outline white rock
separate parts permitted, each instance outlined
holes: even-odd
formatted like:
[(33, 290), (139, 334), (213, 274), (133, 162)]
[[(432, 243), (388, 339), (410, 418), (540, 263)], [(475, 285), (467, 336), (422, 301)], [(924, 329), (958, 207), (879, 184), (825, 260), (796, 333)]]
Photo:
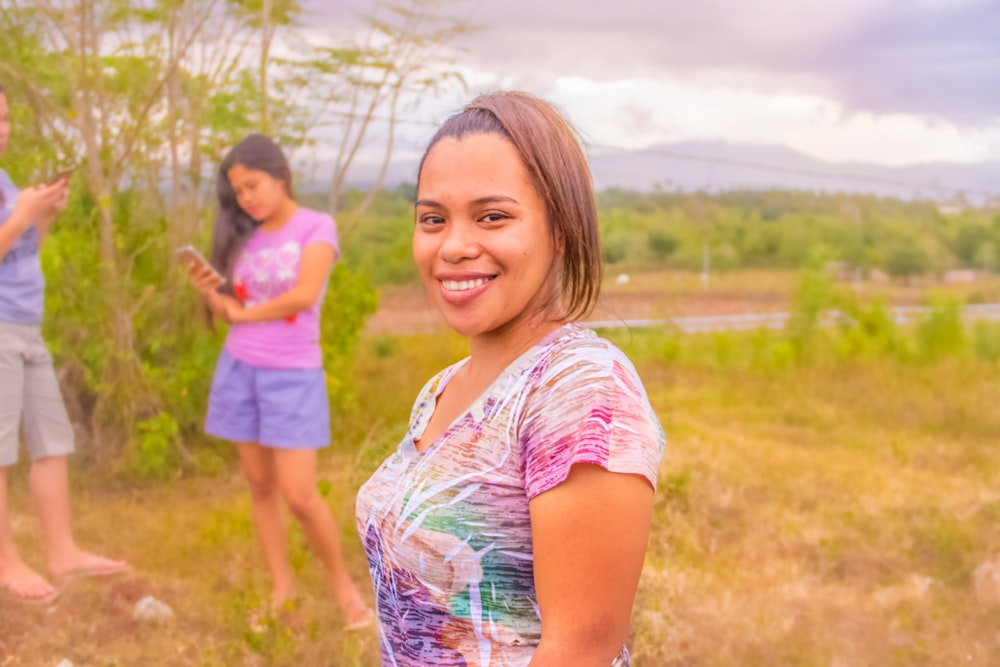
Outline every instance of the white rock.
[(1000, 555), (981, 564), (973, 573), (973, 586), (976, 596), (984, 605), (991, 606), (1000, 604)]
[(174, 617), (174, 613), (170, 606), (158, 600), (151, 596), (146, 596), (137, 602), (133, 614), (133, 619), (141, 621), (150, 621), (154, 622), (171, 620)]

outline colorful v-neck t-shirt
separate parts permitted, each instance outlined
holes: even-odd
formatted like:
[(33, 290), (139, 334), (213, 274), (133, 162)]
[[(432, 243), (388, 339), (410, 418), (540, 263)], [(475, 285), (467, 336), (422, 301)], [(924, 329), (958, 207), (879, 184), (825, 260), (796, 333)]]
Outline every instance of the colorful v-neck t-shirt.
[[(529, 663), (542, 635), (535, 589), (529, 500), (565, 481), (574, 463), (596, 464), (612, 472), (642, 475), (654, 488), (666, 438), (633, 365), (621, 351), (589, 330), (573, 324), (558, 328), (512, 363), (474, 403), (435, 441), (419, 451), (415, 448), (449, 379), (468, 359), (447, 368), (426, 383), (415, 402), (408, 431), (397, 449), (358, 491), (357, 525), (369, 563), (377, 605), (384, 667), (524, 667)], [(628, 664), (625, 649), (616, 664)]]

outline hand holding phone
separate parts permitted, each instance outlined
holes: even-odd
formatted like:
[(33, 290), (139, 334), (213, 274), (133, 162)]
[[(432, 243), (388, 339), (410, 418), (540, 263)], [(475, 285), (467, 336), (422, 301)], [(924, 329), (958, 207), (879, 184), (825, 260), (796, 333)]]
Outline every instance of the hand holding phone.
[(177, 261), (186, 266), (194, 266), (196, 270), (203, 273), (207, 272), (214, 281), (213, 288), (216, 288), (226, 283), (224, 276), (208, 262), (194, 246), (189, 245), (185, 245), (176, 250)]
[(67, 168), (56, 173), (53, 177), (49, 179), (47, 183), (50, 185), (54, 185), (61, 181), (66, 181), (67, 183), (75, 171), (75, 168)]

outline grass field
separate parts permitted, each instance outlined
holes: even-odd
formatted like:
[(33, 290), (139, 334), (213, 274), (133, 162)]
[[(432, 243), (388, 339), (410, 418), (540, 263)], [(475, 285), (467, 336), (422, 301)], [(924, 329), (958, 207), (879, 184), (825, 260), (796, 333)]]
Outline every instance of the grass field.
[[(622, 330), (607, 333), (635, 362), (668, 434), (668, 449), (660, 471), (653, 532), (633, 618), (632, 652), (639, 667), (791, 666), (810, 667), (999, 665), (1000, 661), (1000, 607), (975, 595), (973, 571), (1000, 552), (1000, 408), (1000, 366), (964, 354), (919, 364), (879, 358), (817, 360), (775, 368), (724, 362), (676, 352), (677, 338), (661, 331)], [(245, 620), (267, 591), (263, 564), (254, 540), (243, 482), (231, 470), (217, 477), (141, 485), (102, 478), (100, 470), (74, 470), (76, 516), (82, 542), (130, 560), (136, 569), (125, 577), (71, 584), (52, 608), (23, 607), (0, 599), (0, 666), (54, 667), (64, 657), (78, 667), (153, 665), (351, 666), (379, 664), (374, 633), (343, 634), (335, 606), (325, 599), (322, 573), (295, 530), (290, 554), (301, 581), (300, 602), (285, 621), (264, 634), (251, 633)], [(364, 338), (355, 367), (358, 400), (334, 428), (335, 445), (322, 455), (321, 487), (342, 527), (351, 571), (363, 582), (368, 576), (353, 527), (353, 492), (401, 437), (415, 392), (432, 372), (465, 353), (463, 341), (450, 334), (387, 335), (371, 332)], [(11, 471), (15, 530), (31, 561), (38, 564), (37, 527), (28, 513), (23, 464)], [(178, 617), (158, 626), (132, 621), (132, 607), (147, 594), (171, 604)], [(718, 347), (720, 339), (702, 337), (681, 344)], [(728, 346), (748, 345), (754, 334), (729, 337)]]

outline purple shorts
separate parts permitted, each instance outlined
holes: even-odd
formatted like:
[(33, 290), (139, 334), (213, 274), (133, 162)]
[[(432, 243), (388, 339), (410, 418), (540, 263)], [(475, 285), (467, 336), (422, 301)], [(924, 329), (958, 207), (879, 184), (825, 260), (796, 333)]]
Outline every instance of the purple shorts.
[(243, 363), (223, 349), (217, 364), (209, 397), (205, 431), (210, 435), (236, 442), (251, 442), (270, 447), (285, 449), (316, 449), (328, 446), (330, 439), (329, 412), (325, 375), (322, 368), (295, 369), (264, 368)]

